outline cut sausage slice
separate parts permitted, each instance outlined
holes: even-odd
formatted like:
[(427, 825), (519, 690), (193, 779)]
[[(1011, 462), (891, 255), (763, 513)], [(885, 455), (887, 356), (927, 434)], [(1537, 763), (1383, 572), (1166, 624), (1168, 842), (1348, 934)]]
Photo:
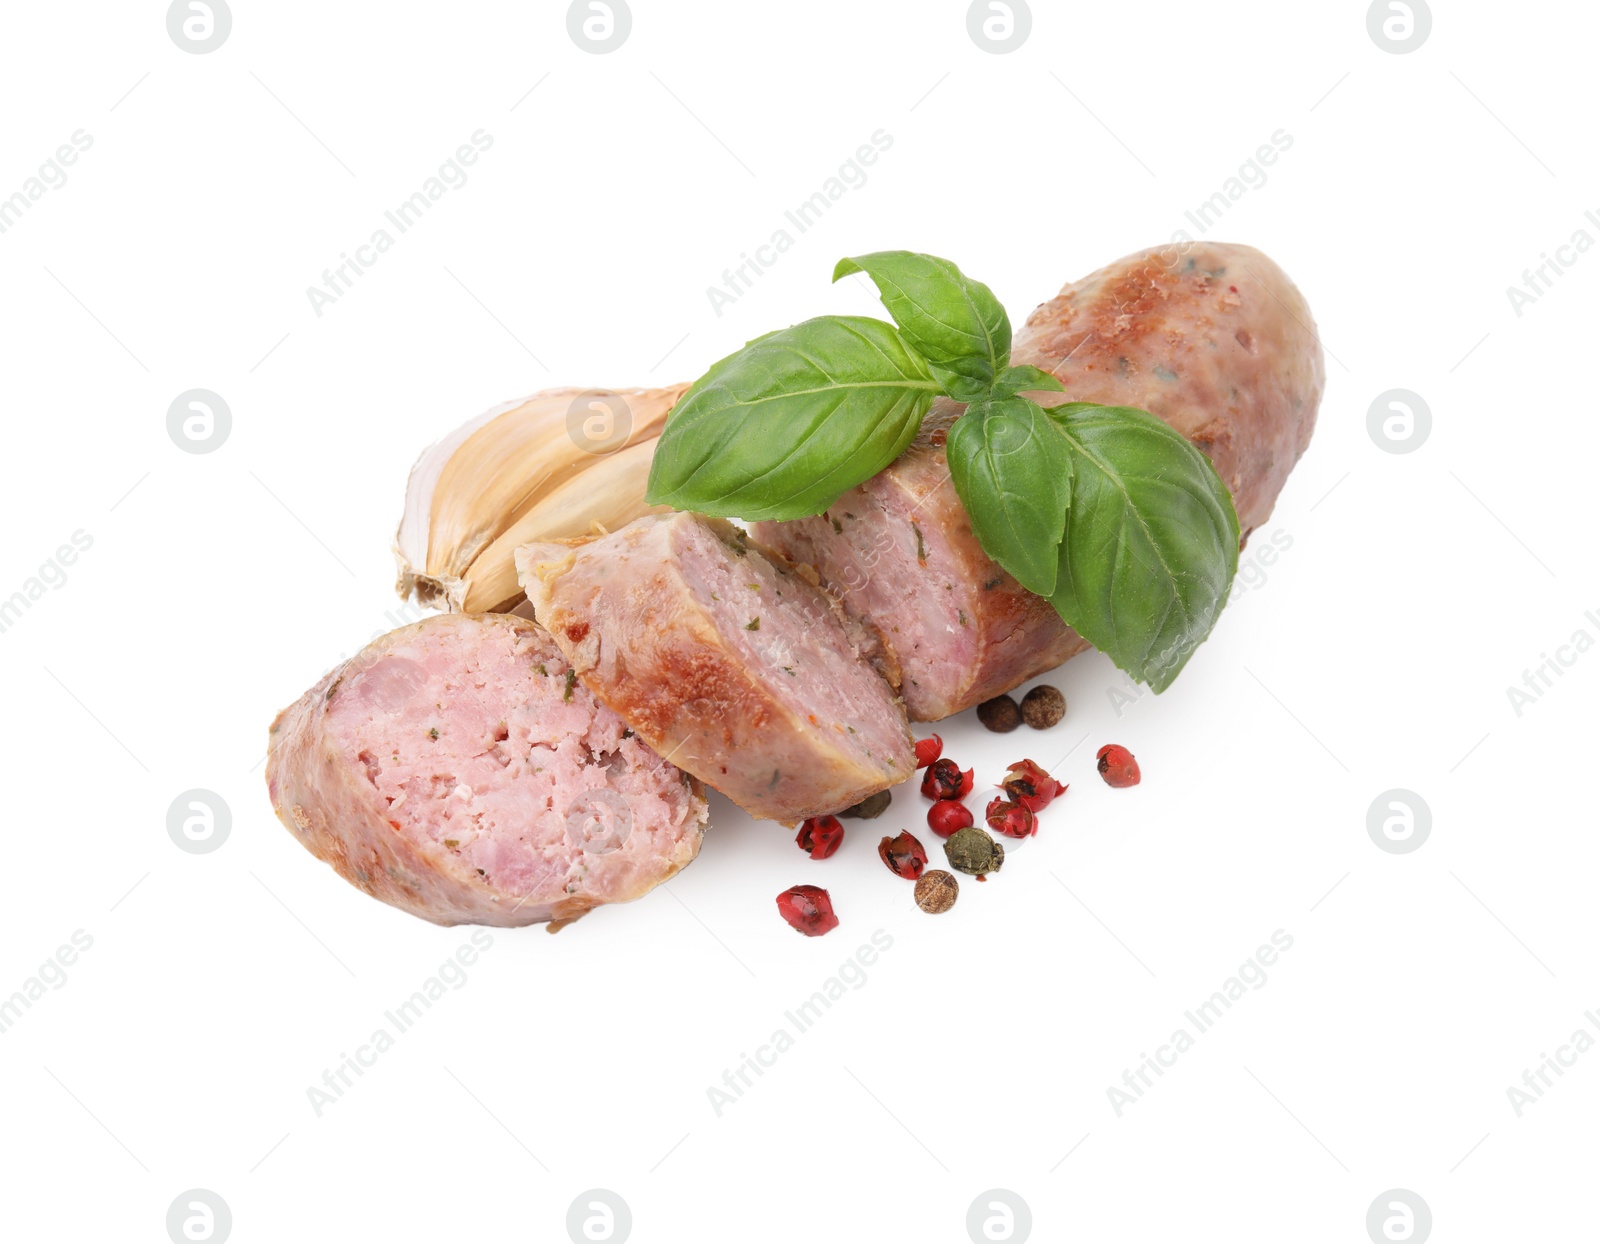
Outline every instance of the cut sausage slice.
[(570, 921), (595, 906), (638, 898), (696, 858), (708, 811), (697, 782), (659, 757), (581, 685), (555, 643), (533, 622), (513, 615), (440, 615), (385, 635), (327, 675), (273, 722), (267, 768), (268, 787), (277, 815), (307, 848), (362, 891), (437, 924), (476, 923), (507, 926)]
[(877, 624), (901, 671), (901, 693), (911, 721), (936, 721), (993, 697), (1058, 664), (1089, 645), (1063, 624), (1049, 601), (1028, 592), (984, 552), (952, 484), (944, 450), (930, 443), (935, 433), (948, 429), (958, 408), (942, 401), (931, 411), (911, 448), (879, 475), (845, 494), (826, 514), (814, 518), (752, 524), (751, 532), (797, 563), (812, 566), (849, 613)]
[[(1240, 244), (1192, 244), (1137, 253), (1086, 277), (1037, 309), (1015, 338), (1012, 361), (1048, 369), (1064, 383), (1066, 394), (1030, 394), (1048, 406), (1068, 400), (1137, 407), (1161, 418), (1206, 452), (1229, 488), (1245, 534), (1265, 521), (1289, 472), (1310, 441), (1324, 382), (1322, 353), (1309, 308), (1283, 271), (1262, 253)], [(911, 720), (938, 720), (1011, 689), (1088, 647), (1046, 601), (1027, 592), (982, 550), (951, 482), (942, 436), (962, 408), (943, 399), (935, 405), (914, 444), (882, 474), (846, 494), (822, 517), (752, 524), (751, 535), (796, 562), (811, 565), (849, 611), (877, 624), (903, 670), (901, 690)]]
[(517, 552), (520, 579), (540, 623), (549, 629), (585, 684), (662, 755), (719, 790), (754, 816), (788, 822), (845, 808), (912, 775), (915, 761), (906, 717), (893, 689), (872, 663), (876, 638), (848, 625), (813, 581), (724, 521), (680, 513), (640, 519), (602, 539), (576, 546), (556, 543), (526, 545)]

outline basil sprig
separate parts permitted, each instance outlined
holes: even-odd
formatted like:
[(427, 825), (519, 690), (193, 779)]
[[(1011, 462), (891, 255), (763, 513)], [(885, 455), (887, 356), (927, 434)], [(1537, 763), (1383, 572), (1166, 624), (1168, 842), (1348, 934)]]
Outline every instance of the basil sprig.
[(953, 484), (984, 550), (1026, 589), (1049, 599), (1061, 618), (1133, 676), (1162, 692), (1215, 626), (1237, 570), (1239, 526), (1230, 495), (1205, 455), (1169, 426), (1143, 411), (1073, 401), (1047, 409), (1022, 393), (1065, 391), (1060, 379), (1032, 365), (1009, 365), (1011, 327), (994, 293), (943, 258), (889, 250), (840, 260), (833, 279), (860, 271), (873, 280), (895, 325), (860, 317), (820, 317), (759, 338), (719, 362), (688, 390), (668, 418), (652, 464), (646, 501), (727, 517), (782, 520), (823, 513), (844, 492), (877, 474), (905, 450), (938, 394), (968, 404), (945, 443)]
[(886, 251), (840, 260), (833, 273), (834, 283), (850, 273), (863, 272), (873, 280), (888, 311), (909, 343), (927, 359), (931, 368), (943, 384), (945, 393), (959, 402), (974, 402), (986, 396), (1009, 356), (1012, 333), (1005, 310), (988, 287), (964, 276), (951, 261), (904, 251)]

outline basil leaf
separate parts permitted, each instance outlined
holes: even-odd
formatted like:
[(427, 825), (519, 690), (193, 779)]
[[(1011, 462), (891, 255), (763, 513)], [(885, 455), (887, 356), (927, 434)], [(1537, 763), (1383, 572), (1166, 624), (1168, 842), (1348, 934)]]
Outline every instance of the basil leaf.
[(996, 376), (989, 394), (994, 398), (1011, 397), (1024, 390), (1064, 392), (1065, 388), (1061, 381), (1051, 373), (1030, 365), (1015, 365), (1007, 368)]
[(965, 403), (981, 399), (1009, 359), (1011, 329), (1005, 310), (987, 286), (966, 277), (948, 260), (906, 251), (885, 251), (839, 260), (833, 275), (833, 281), (860, 270), (875, 282), (885, 306), (911, 346), (925, 357), (949, 396)]
[(1159, 692), (1167, 688), (1212, 629), (1226, 601), (1237, 568), (1240, 532), (1230, 495), (1205, 455), (1158, 418), (1131, 408), (1069, 402), (1046, 412), (1065, 434), (1074, 460), (1072, 495), (1060, 551), (1058, 580), (1050, 600), (1062, 618), (1121, 668)]
[(908, 446), (940, 387), (924, 361), (888, 323), (863, 317), (819, 317), (761, 337), (716, 364), (687, 391), (670, 414), (653, 457), (646, 502), (721, 516), (749, 519), (790, 519), (822, 513), (843, 492), (881, 471)]
[(1029, 591), (1050, 597), (1058, 581), (1059, 549), (1066, 523), (1073, 465), (1071, 448), (1058, 426), (1034, 401), (1012, 397), (971, 404), (949, 431), (946, 448), (953, 483), (985, 551)]

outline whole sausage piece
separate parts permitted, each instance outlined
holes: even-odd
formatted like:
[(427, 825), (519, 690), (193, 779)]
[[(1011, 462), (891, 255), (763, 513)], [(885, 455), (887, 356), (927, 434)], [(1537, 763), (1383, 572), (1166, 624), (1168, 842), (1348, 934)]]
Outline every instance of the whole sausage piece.
[(915, 770), (913, 746), (902, 705), (877, 665), (877, 635), (841, 616), (834, 602), (806, 574), (763, 549), (730, 523), (687, 513), (641, 518), (593, 542), (528, 544), (517, 551), (518, 573), (539, 622), (550, 631), (586, 686), (664, 757), (708, 783), (756, 817), (788, 822), (840, 810), (908, 778)]
[[(1035, 311), (1013, 341), (1012, 363), (1042, 367), (1061, 379), (1066, 393), (1032, 393), (1044, 406), (1079, 400), (1144, 409), (1164, 420), (1205, 452), (1230, 490), (1245, 535), (1266, 520), (1289, 472), (1309, 443), (1324, 384), (1322, 352), (1307, 303), (1283, 271), (1261, 252), (1239, 244), (1191, 243), (1139, 252), (1072, 284)], [(1045, 600), (1026, 591), (981, 549), (951, 481), (942, 437), (962, 407), (941, 399), (911, 447), (879, 476), (848, 492), (822, 517), (753, 524), (752, 536), (795, 562), (811, 565), (849, 611), (877, 624), (902, 669), (902, 696), (911, 720), (938, 720), (1011, 689), (1088, 647)]]
[(708, 812), (699, 784), (654, 753), (580, 684), (554, 642), (532, 622), (516, 615), (437, 615), (382, 637), (329, 673), (276, 719), (271, 730), (266, 779), (275, 812), (306, 848), (367, 894), (435, 923), (517, 926), (546, 921), (569, 922), (598, 905), (636, 899), (695, 859)]

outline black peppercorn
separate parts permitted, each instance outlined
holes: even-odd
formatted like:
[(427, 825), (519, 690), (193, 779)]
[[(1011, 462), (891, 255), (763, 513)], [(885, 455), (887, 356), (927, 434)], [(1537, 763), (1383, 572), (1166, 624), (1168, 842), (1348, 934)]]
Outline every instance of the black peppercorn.
[(990, 732), (1007, 733), (1015, 729), (1023, 720), (1022, 711), (1017, 702), (1008, 695), (1002, 695), (980, 703), (977, 708), (977, 714), (980, 721)]
[(868, 819), (873, 819), (881, 815), (890, 805), (892, 797), (890, 791), (884, 790), (870, 796), (856, 804), (837, 813), (841, 817)]
[(1023, 698), (1021, 706), (1022, 719), (1033, 729), (1047, 729), (1059, 723), (1063, 718), (1066, 706), (1064, 696), (1055, 686), (1039, 685), (1030, 690)]

